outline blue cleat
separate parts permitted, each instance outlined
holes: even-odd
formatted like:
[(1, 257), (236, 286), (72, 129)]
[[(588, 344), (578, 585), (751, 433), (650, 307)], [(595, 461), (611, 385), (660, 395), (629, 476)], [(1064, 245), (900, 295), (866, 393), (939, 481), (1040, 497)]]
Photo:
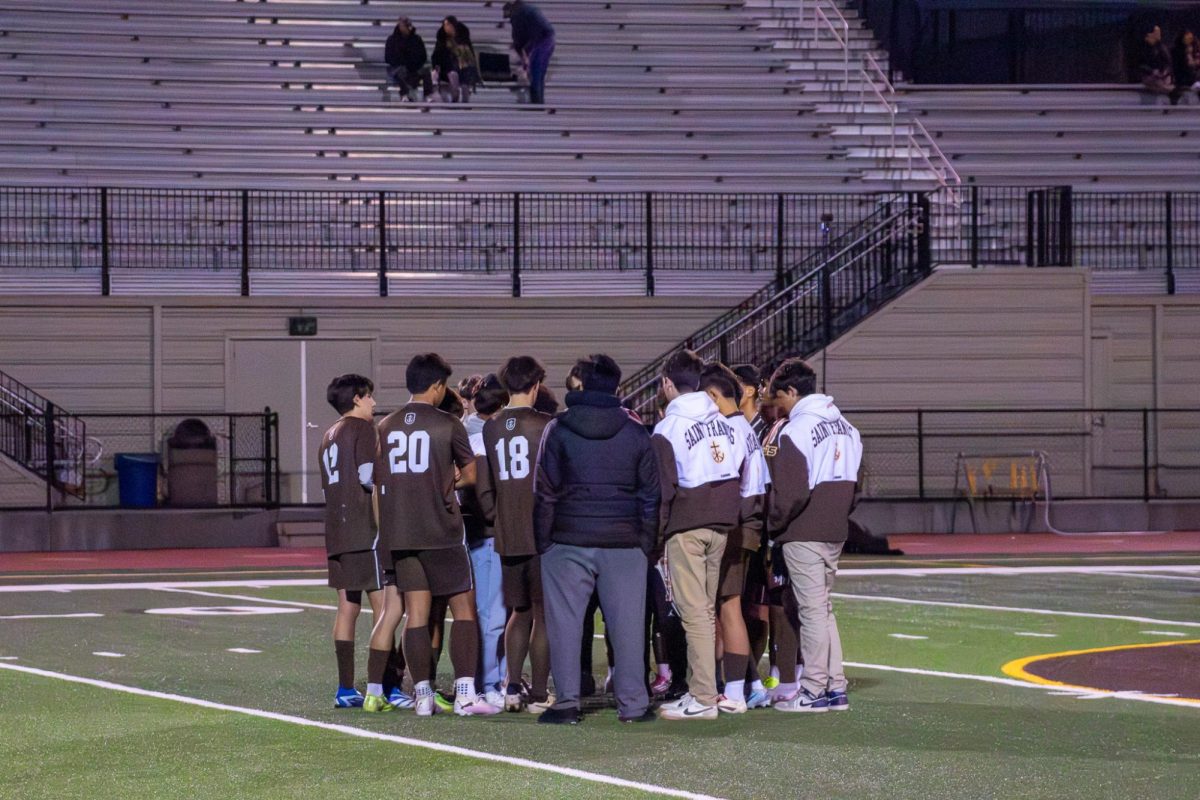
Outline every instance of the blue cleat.
[(408, 709), (413, 708), (414, 704), (413, 698), (405, 693), (399, 687), (394, 687), (388, 697), (388, 703), (398, 709)]
[(334, 704), (334, 708), (359, 708), (363, 706), (364, 700), (363, 694), (356, 689), (339, 687), (335, 695)]
[(769, 692), (765, 691), (751, 691), (746, 701), (748, 708), (752, 709), (769, 707), (771, 704), (771, 696)]
[(842, 711), (849, 710), (850, 706), (847, 692), (843, 690), (829, 690), (826, 694), (829, 710)]

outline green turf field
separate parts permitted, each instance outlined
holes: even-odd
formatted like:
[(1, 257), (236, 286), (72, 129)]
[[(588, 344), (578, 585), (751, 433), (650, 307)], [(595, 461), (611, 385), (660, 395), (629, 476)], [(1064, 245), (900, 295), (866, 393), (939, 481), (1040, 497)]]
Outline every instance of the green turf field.
[[(328, 631), (331, 590), (307, 585), (187, 586), (179, 581), (314, 581), (320, 573), (264, 570), (146, 576), (129, 572), (80, 576), (14, 575), (0, 578), (0, 599), (0, 755), (5, 765), (0, 798), (166, 797), (363, 798), (389, 792), (401, 797), (504, 798), (644, 797), (659, 793), (728, 798), (1195, 798), (1200, 797), (1200, 704), (1170, 704), (1027, 685), (1003, 675), (1002, 665), (1028, 655), (1119, 645), (1200, 639), (1200, 560), (1185, 557), (1129, 558), (938, 561), (903, 559), (846, 559), (835, 602), (851, 677), (852, 710), (846, 714), (788, 715), (767, 709), (717, 721), (620, 726), (613, 711), (597, 711), (576, 728), (538, 726), (529, 713), (484, 719), (416, 718), (409, 712), (374, 716), (331, 708), (334, 668)], [(989, 565), (1018, 568), (1016, 574), (889, 574), (867, 571)], [(147, 614), (147, 610), (229, 606), (276, 612), (238, 615)], [(427, 749), (421, 742), (466, 748), (476, 755)], [(1080, 565), (1119, 572), (1059, 572)], [(599, 783), (606, 778), (637, 782), (642, 788)], [(132, 587), (141, 581), (172, 582), (172, 587)], [(597, 640), (597, 675), (602, 675), (603, 645)], [(370, 616), (359, 625), (363, 652)], [(22, 615), (102, 614), (15, 619)], [(164, 696), (126, 693), (124, 686)], [(496, 755), (536, 763), (500, 762)], [(1019, 572), (1024, 564), (1048, 571)]]

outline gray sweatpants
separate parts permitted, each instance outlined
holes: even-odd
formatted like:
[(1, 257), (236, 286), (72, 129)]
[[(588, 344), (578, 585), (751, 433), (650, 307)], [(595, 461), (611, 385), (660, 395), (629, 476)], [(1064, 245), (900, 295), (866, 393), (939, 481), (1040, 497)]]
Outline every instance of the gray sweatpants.
[(782, 547), (791, 585), (797, 602), (800, 625), (800, 648), (804, 665), (800, 683), (802, 687), (817, 697), (828, 689), (844, 691), (847, 684), (843, 669), (841, 642), (836, 620), (832, 610), (831, 594), (843, 543), (803, 542), (786, 542)]
[(546, 618), (557, 709), (578, 709), (581, 677), (579, 659), (584, 618), (593, 590), (597, 590), (614, 653), (614, 690), (620, 717), (641, 716), (648, 708), (645, 625), (647, 558), (639, 548), (587, 548), (556, 544), (542, 555), (541, 568)]

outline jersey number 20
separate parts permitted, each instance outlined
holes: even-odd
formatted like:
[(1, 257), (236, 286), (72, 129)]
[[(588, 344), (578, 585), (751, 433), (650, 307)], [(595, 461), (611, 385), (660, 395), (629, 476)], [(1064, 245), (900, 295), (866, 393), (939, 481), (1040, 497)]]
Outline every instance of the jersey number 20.
[(497, 441), (494, 449), (496, 453), (500, 479), (504, 480), (515, 479), (519, 480), (526, 478), (530, 474), (529, 445), (527, 438), (523, 436), (517, 436), (507, 441), (507, 454), (505, 440)]
[(408, 434), (403, 431), (393, 431), (388, 436), (388, 445), (392, 447), (389, 452), (389, 467), (391, 473), (425, 473), (429, 466), (430, 442), (429, 434), (425, 431), (418, 430)]

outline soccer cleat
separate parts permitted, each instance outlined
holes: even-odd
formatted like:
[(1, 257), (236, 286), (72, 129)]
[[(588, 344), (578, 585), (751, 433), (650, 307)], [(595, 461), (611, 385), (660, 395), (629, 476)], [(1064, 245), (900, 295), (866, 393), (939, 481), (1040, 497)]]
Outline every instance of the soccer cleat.
[(334, 708), (358, 708), (363, 706), (364, 700), (363, 694), (356, 689), (339, 687), (335, 694), (334, 703)]
[(675, 703), (669, 704), (660, 708), (660, 716), (666, 720), (705, 720), (716, 719), (719, 714), (717, 705), (708, 706), (701, 703), (689, 694)]
[(440, 708), (436, 702), (434, 693), (427, 695), (417, 695), (414, 705), (416, 715), (420, 717), (430, 717), (440, 712)]
[(377, 695), (366, 695), (361, 706), (364, 712), (371, 713), (390, 712), (395, 710), (395, 707), (381, 696)]
[(740, 698), (730, 698), (723, 695), (718, 696), (717, 707), (720, 712), (732, 714), (744, 714), (748, 709), (748, 705), (746, 701)]
[(521, 693), (507, 693), (504, 697), (504, 709), (509, 712), (519, 712), (523, 710), (525, 706), (525, 696)]
[(763, 683), (766, 689), (771, 690), (777, 687), (780, 682), (778, 678), (772, 675), (767, 677), (763, 679)]
[(506, 695), (494, 689), (487, 691), (484, 696), (484, 701), (502, 711), (506, 706)]
[(844, 711), (849, 710), (850, 706), (847, 692), (844, 690), (829, 690), (826, 694), (829, 709), (836, 711)]
[(549, 708), (538, 717), (537, 722), (541, 724), (572, 725), (577, 725), (581, 720), (581, 714), (578, 708), (560, 709)]
[(388, 702), (397, 709), (411, 709), (414, 705), (414, 699), (397, 687), (394, 687), (388, 697)]
[(776, 710), (787, 712), (824, 712), (829, 710), (829, 702), (825, 693), (815, 696), (805, 689), (801, 689), (792, 699), (778, 701), (773, 705)]
[(473, 697), (456, 696), (453, 707), (454, 713), (459, 716), (485, 716), (500, 713), (501, 709), (486, 702), (482, 696), (477, 695)]
[(551, 708), (554, 704), (556, 700), (554, 694), (547, 694), (546, 699), (539, 701), (527, 700), (527, 710), (531, 713), (535, 713), (539, 714)]
[(445, 712), (449, 712), (454, 710), (454, 701), (439, 691), (435, 691), (433, 694), (433, 699), (438, 709)]
[(650, 686), (652, 696), (659, 697), (665, 696), (670, 688), (671, 684), (671, 676), (658, 675)]
[(746, 701), (747, 708), (752, 709), (769, 707), (771, 704), (771, 697), (769, 693), (765, 691), (752, 691)]

